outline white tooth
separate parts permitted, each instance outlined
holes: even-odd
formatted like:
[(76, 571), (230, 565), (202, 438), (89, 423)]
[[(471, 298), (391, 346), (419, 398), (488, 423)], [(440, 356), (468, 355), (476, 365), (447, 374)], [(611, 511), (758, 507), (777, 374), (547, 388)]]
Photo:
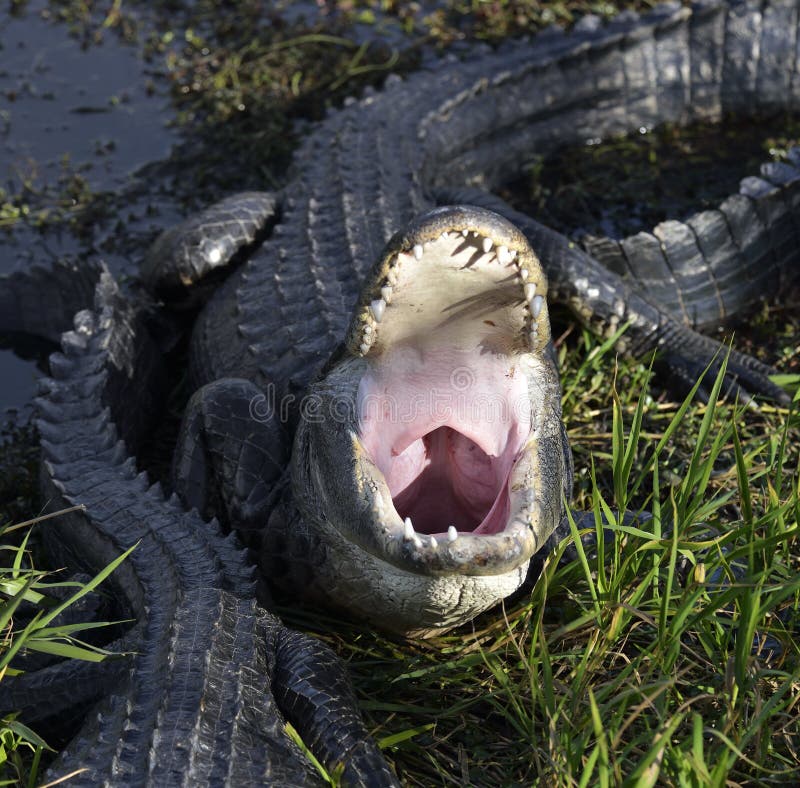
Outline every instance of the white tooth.
[(431, 549), (436, 550), (438, 547), (438, 543), (435, 537), (431, 536), (430, 539), (430, 545)]
[(423, 247), (419, 244), (415, 244), (413, 248), (413, 255), (417, 261), (421, 260), (423, 256)]
[(386, 307), (386, 303), (383, 299), (379, 299), (371, 302), (370, 307), (376, 321), (376, 322), (380, 323), (384, 314)]
[(366, 355), (371, 347), (367, 344), (363, 342), (360, 346), (360, 350), (362, 354)]
[(448, 542), (455, 542), (458, 537), (458, 533), (455, 527), (451, 525), (448, 527), (447, 536)]
[(416, 537), (412, 522), (410, 517), (406, 517), (404, 523), (404, 540), (409, 541), (413, 540)]
[(527, 529), (527, 524), (523, 521), (519, 519), (515, 519), (512, 523), (510, 530), (513, 536), (518, 536), (524, 533)]
[(381, 288), (381, 294), (382, 298), (387, 304), (391, 303), (392, 297), (392, 286), (385, 286)]
[(502, 245), (497, 248), (497, 255), (499, 263), (503, 265), (506, 265), (512, 261), (512, 257), (508, 250), (506, 246)]
[(415, 536), (413, 539), (414, 544), (417, 549), (421, 549), (423, 545), (422, 541), (419, 537)]
[(461, 234), (463, 237), (467, 237), (469, 230), (467, 229), (462, 229)]
[(531, 311), (534, 319), (538, 319), (540, 313), (544, 302), (543, 296), (537, 295), (532, 299), (531, 304)]
[(529, 335), (529, 339), (531, 343), (532, 344), (536, 344), (536, 343), (538, 339), (538, 331), (534, 330), (532, 330)]
[(372, 326), (368, 324), (364, 325), (363, 330), (364, 335), (368, 335), (372, 333)]
[(484, 253), (488, 253), (492, 248), (492, 240), (485, 236), (482, 240), (482, 248)]
[(446, 240), (447, 238), (447, 232), (445, 231), (443, 232), (442, 232), (440, 236), (440, 240)]
[(527, 279), (529, 273), (527, 269), (521, 268), (519, 272), (519, 274), (523, 281)]
[(536, 294), (536, 285), (533, 283), (525, 283), (524, 288), (525, 297), (528, 302), (532, 302)]

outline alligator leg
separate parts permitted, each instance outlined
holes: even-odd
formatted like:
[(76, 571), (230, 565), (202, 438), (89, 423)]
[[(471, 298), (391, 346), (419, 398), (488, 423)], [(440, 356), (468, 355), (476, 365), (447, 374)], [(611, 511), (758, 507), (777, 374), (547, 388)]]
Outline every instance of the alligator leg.
[[(619, 344), (620, 349), (635, 356), (658, 349), (658, 362), (669, 374), (670, 382), (687, 393), (709, 366), (709, 374), (698, 389), (697, 396), (707, 401), (713, 380), (729, 352), (722, 343), (698, 333), (641, 295), (633, 286), (572, 243), (564, 236), (540, 224), (528, 216), (516, 211), (501, 199), (486, 192), (469, 188), (441, 191), (436, 196), (441, 203), (459, 202), (475, 204), (496, 211), (517, 225), (526, 236), (540, 258), (548, 277), (550, 298), (568, 306), (579, 320), (600, 335), (609, 336), (627, 323), (628, 328)], [(747, 401), (752, 394), (761, 394), (783, 404), (789, 403), (789, 396), (768, 378), (775, 370), (745, 354), (731, 350), (728, 356), (725, 379), (725, 391)]]
[(276, 485), (288, 465), (290, 443), (280, 419), (280, 413), (272, 410), (266, 395), (252, 382), (241, 379), (223, 379), (204, 386), (193, 395), (186, 409), (175, 453), (173, 472), (175, 490), (187, 507), (195, 507), (206, 520), (216, 515), (226, 526), (235, 523), (238, 531), (258, 531), (262, 529), (274, 504)]
[[(529, 594), (539, 577), (546, 561), (554, 552), (562, 542), (571, 538), (572, 530), (568, 515), (563, 513), (560, 521), (541, 549), (532, 557), (524, 583), (514, 595), (514, 599), (520, 599)], [(582, 546), (585, 554), (592, 555), (597, 553), (598, 536), (594, 511), (581, 511), (570, 509), (571, 517), (580, 536)], [(626, 511), (622, 517), (622, 525), (638, 525), (652, 518), (648, 512), (638, 512)], [(559, 563), (560, 567), (578, 561), (579, 555), (574, 543), (566, 546)], [(603, 541), (607, 553), (613, 545), (615, 538), (615, 530), (606, 527), (607, 521), (603, 515)]]
[(273, 689), (280, 711), (296, 728), (304, 741), (330, 771), (335, 771), (338, 764), (341, 769), (341, 779), (345, 785), (390, 786), (398, 785), (396, 778), (386, 765), (375, 742), (371, 739), (357, 710), (357, 702), (350, 683), (339, 660), (331, 649), (318, 641), (303, 634), (287, 630), (277, 645)]
[[(275, 394), (274, 387), (264, 393), (253, 383), (245, 379), (226, 378), (204, 385), (195, 392), (186, 408), (174, 456), (173, 475), (175, 490), (186, 506), (196, 508), (204, 518), (218, 517), (227, 527), (234, 523), (241, 533), (262, 531), (274, 502), (276, 484), (288, 464), (290, 440), (285, 431), (289, 414), (282, 409), (274, 413), (269, 397)], [(232, 195), (163, 233), (152, 247), (142, 268), (142, 277), (149, 290), (174, 305), (196, 304), (201, 298), (196, 294), (215, 281), (248, 252), (270, 229), (278, 211), (277, 198), (270, 193), (249, 192)]]
[(279, 214), (279, 200), (274, 194), (263, 192), (246, 192), (233, 195), (218, 202), (162, 233), (152, 246), (141, 268), (141, 278), (148, 290), (156, 296), (173, 305), (196, 306), (208, 292), (209, 288), (225, 275), (247, 249), (256, 244), (268, 233)]

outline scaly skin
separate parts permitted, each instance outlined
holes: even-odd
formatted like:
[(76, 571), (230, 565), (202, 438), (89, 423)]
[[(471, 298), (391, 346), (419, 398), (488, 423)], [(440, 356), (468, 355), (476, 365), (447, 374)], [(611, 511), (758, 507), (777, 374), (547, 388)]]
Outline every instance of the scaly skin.
[[(356, 785), (393, 785), (396, 781), (362, 723), (341, 663), (327, 647), (311, 638), (289, 630), (255, 603), (252, 569), (234, 536), (224, 536), (215, 522), (205, 522), (139, 475), (126, 447), (136, 448), (153, 422), (162, 393), (159, 356), (148, 335), (143, 312), (132, 308), (106, 273), (98, 284), (95, 310), (78, 312), (74, 330), (63, 335), (63, 353), (51, 358), (52, 379), (44, 381), (38, 421), (44, 453), (45, 497), (51, 510), (82, 503), (87, 511), (56, 519), (45, 532), (59, 565), (67, 564), (95, 571), (125, 549), (137, 546), (109, 581), (117, 604), (114, 618), (134, 620), (125, 633), (108, 647), (133, 655), (106, 663), (59, 663), (3, 683), (0, 704), (3, 713), (19, 709), (27, 722), (64, 721), (70, 711), (96, 703), (70, 744), (50, 768), (51, 779), (82, 769), (70, 785), (308, 785), (320, 782), (314, 768), (283, 730), (288, 718), (330, 771), (344, 764), (343, 781)], [(126, 406), (136, 396), (137, 409)]]
[[(549, 29), (530, 42), (505, 42), (497, 52), (414, 75), (405, 82), (390, 79), (382, 91), (333, 113), (307, 138), (298, 152), (299, 173), (282, 195), (282, 217), (271, 236), (225, 284), (205, 310), (195, 331), (192, 371), (198, 385), (225, 377), (245, 377), (261, 388), (311, 381), (345, 333), (365, 273), (391, 236), (418, 215), (440, 203), (455, 203), (464, 186), (489, 188), (514, 175), (531, 150), (541, 156), (559, 146), (666, 122), (719, 117), (722, 113), (796, 108), (800, 102), (800, 81), (795, 72), (799, 4), (777, 0), (768, 4), (704, 2), (691, 9), (668, 3), (642, 18), (626, 12), (605, 26), (588, 17), (569, 34)], [(758, 299), (776, 293), (796, 274), (798, 170), (767, 165), (756, 189), (752, 178), (743, 181), (742, 193), (684, 223), (666, 223), (635, 242), (621, 242), (632, 279), (629, 285), (558, 236), (533, 229), (527, 234), (548, 275), (551, 300), (567, 303), (580, 319), (602, 334), (630, 322), (625, 341), (632, 354), (665, 346), (673, 374), (691, 375), (710, 360), (720, 345), (699, 341), (683, 320), (705, 325), (738, 316)], [(734, 353), (730, 363), (731, 377), (741, 376), (747, 389), (780, 399), (783, 394), (766, 380), (768, 369)], [(670, 313), (679, 298), (683, 313)], [(698, 250), (686, 245), (697, 236)]]
[[(367, 270), (391, 236), (428, 208), (460, 194), (516, 219), (546, 269), (553, 299), (568, 303), (582, 320), (604, 334), (628, 322), (627, 348), (636, 354), (659, 346), (673, 376), (695, 379), (719, 346), (687, 328), (737, 316), (754, 298), (771, 295), (796, 273), (798, 170), (771, 165), (727, 202), (680, 225), (668, 223), (643, 236), (590, 249), (629, 275), (626, 283), (561, 238), (473, 189), (494, 186), (513, 174), (526, 153), (666, 121), (718, 116), (724, 111), (798, 107), (800, 89), (796, 68), (798, 5), (776, 0), (763, 4), (705, 2), (687, 10), (666, 4), (644, 19), (626, 13), (605, 28), (589, 17), (570, 34), (549, 30), (530, 42), (506, 44), (498, 52), (397, 81), (332, 115), (309, 136), (298, 155), (299, 174), (278, 198), (283, 212), (269, 239), (230, 277), (205, 309), (193, 337), (192, 375), (196, 383), (212, 385), (197, 394), (177, 459), (181, 495), (243, 529), (259, 529), (266, 513), (282, 512), (286, 523), (301, 517), (285, 468), (298, 413), (281, 423), (226, 419), (231, 401), (242, 405), (274, 384), (279, 396), (310, 385), (347, 334)], [(306, 646), (254, 606), (234, 543), (147, 484), (126, 458), (148, 424), (126, 416), (149, 413), (158, 399), (157, 377), (129, 362), (131, 352), (148, 367), (157, 365), (140, 332), (104, 280), (94, 317), (84, 313), (53, 364), (53, 381), (40, 404), (47, 488), (57, 503), (85, 502), (90, 510), (57, 530), (56, 551), (79, 554), (92, 571), (138, 538), (143, 541), (117, 580), (119, 597), (136, 622), (117, 646), (139, 651), (129, 674), (116, 673), (113, 666), (58, 666), (3, 686), (3, 708), (40, 706), (44, 697), (54, 712), (104, 698), (54, 769), (88, 765), (87, 783), (216, 784), (303, 783), (313, 775), (297, 750), (283, 737), (274, 697), (287, 713), (333, 686), (345, 706), (330, 726), (312, 721), (306, 740), (317, 739), (329, 765), (345, 752), (371, 748), (362, 729), (344, 732), (351, 712), (337, 672), (326, 674), (327, 657), (310, 657), (302, 670), (291, 667)], [(223, 206), (226, 218), (210, 229), (221, 208), (212, 209), (162, 244), (147, 279), (171, 292), (227, 263), (230, 251), (216, 252), (230, 235), (234, 251), (268, 231), (275, 204), (271, 195), (251, 195)], [(16, 276), (0, 288), (4, 329), (38, 331), (18, 302), (50, 296), (49, 284)], [(734, 352), (728, 370), (744, 389), (781, 398), (762, 365)], [(350, 780), (379, 784), (392, 778), (370, 750), (363, 768), (354, 765)], [(86, 306), (89, 289), (82, 285), (62, 302), (62, 314)], [(569, 483), (564, 464), (540, 480), (551, 491)], [(166, 260), (169, 248), (184, 254), (188, 245), (189, 269)], [(292, 565), (296, 582), (303, 566), (275, 550), (275, 564)], [(52, 337), (60, 325), (57, 307), (43, 332)], [(238, 377), (234, 400), (227, 384), (213, 381)], [(61, 682), (67, 692), (53, 695), (52, 681)], [(553, 519), (535, 538), (543, 543)], [(309, 718), (301, 709), (296, 728)]]

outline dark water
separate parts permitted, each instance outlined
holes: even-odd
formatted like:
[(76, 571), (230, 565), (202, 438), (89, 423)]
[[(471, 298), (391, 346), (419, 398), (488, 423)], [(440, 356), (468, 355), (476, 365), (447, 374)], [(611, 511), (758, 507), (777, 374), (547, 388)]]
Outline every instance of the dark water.
[(5, 410), (12, 408), (22, 408), (34, 395), (37, 389), (37, 379), (43, 373), (35, 360), (27, 360), (20, 357), (11, 350), (1, 350), (0, 355), (0, 370), (2, 370), (2, 387), (0, 387), (0, 406)]
[(620, 239), (652, 228), (660, 222), (670, 219), (682, 220), (695, 213), (717, 205), (728, 196), (738, 192), (740, 180), (749, 175), (757, 175), (763, 162), (781, 159), (789, 148), (800, 143), (800, 116), (786, 112), (769, 116), (753, 117), (729, 116), (716, 123), (702, 121), (683, 126), (665, 124), (645, 133), (637, 132), (613, 139), (559, 150), (547, 158), (531, 161), (520, 178), (508, 185), (506, 196), (517, 208), (570, 237), (579, 238), (586, 234)]
[(138, 48), (124, 45), (112, 35), (105, 36), (102, 43), (84, 46), (61, 24), (46, 20), (41, 14), (47, 3), (28, 4), (20, 17), (10, 17), (7, 10), (0, 18), (0, 46), (2, 50), (0, 89), (3, 123), (2, 155), (4, 180), (12, 183), (19, 178), (16, 172), (31, 173), (39, 185), (58, 179), (62, 157), (68, 157), (73, 168), (80, 170), (95, 191), (122, 187), (127, 175), (145, 163), (168, 155), (173, 135), (165, 125), (168, 109), (166, 102), (155, 92), (156, 87), (139, 55)]
[[(0, 274), (61, 258), (82, 259), (100, 255), (117, 271), (129, 265), (124, 256), (102, 249), (102, 235), (112, 232), (112, 215), (97, 223), (90, 218), (81, 221), (76, 209), (89, 200), (108, 204), (108, 197), (131, 188), (144, 165), (168, 157), (177, 134), (167, 126), (171, 111), (162, 85), (143, 59), (139, 47), (126, 44), (114, 33), (103, 35), (101, 42), (88, 44), (71, 35), (67, 25), (54, 19), (46, 2), (30, 2), (13, 15), (7, 3), (0, 11), (0, 184), (3, 209), (0, 228)], [(0, 352), (0, 411), (25, 404), (35, 390), (35, 379), (39, 372), (34, 361), (24, 361), (6, 349)], [(148, 214), (150, 206), (145, 191), (128, 210), (142, 218)], [(16, 221), (13, 212), (27, 208), (28, 216)]]
[[(276, 185), (256, 155), (269, 156), (270, 136), (257, 126), (239, 132), (244, 139), (266, 137), (260, 150), (232, 149), (226, 128), (198, 131), (181, 116), (182, 106), (175, 96), (166, 61), (171, 46), (178, 53), (189, 30), (212, 41), (223, 30), (243, 26), (239, 14), (252, 15), (251, 37), (258, 29), (297, 24), (334, 24), (336, 14), (314, 0), (222, 6), (218, 12), (205, 4), (125, 3), (122, 11), (133, 20), (135, 34), (125, 37), (121, 26), (104, 24), (113, 4), (64, 4), (34, 0), (13, 13), (9, 2), (0, 9), (0, 190), (0, 275), (61, 259), (79, 262), (91, 258), (104, 260), (115, 273), (132, 273), (157, 232), (183, 218), (189, 205), (204, 205), (231, 191)], [(0, 350), (0, 411), (25, 404), (35, 391), (36, 362), (22, 360), (8, 350)], [(379, 39), (390, 47), (403, 46), (403, 30), (397, 20), (386, 17), (373, 24), (352, 23), (346, 34), (355, 42)], [(164, 49), (151, 46), (153, 39), (164, 41), (168, 36), (175, 40)], [(16, 219), (8, 213), (26, 207), (29, 215)], [(56, 17), (67, 11), (78, 16), (65, 21)], [(0, 348), (11, 344), (0, 336)], [(88, 9), (90, 20), (80, 17)]]

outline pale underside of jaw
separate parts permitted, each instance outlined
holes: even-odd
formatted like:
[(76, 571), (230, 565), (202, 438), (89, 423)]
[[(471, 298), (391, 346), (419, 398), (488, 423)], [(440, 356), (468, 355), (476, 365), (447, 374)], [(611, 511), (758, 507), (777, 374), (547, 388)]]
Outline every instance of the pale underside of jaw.
[(543, 298), (515, 265), (516, 255), (477, 233), (449, 233), (398, 256), (390, 291), (370, 308), (369, 345), (361, 348), (370, 365), (357, 390), (360, 438), (364, 450), (385, 479), (397, 515), (404, 521), (404, 539), (421, 545), (421, 535), (433, 549), (443, 540), (453, 543), (459, 535), (488, 536), (504, 533), (514, 513), (510, 511), (510, 476), (531, 431), (531, 407), (523, 357), (536, 337)]

